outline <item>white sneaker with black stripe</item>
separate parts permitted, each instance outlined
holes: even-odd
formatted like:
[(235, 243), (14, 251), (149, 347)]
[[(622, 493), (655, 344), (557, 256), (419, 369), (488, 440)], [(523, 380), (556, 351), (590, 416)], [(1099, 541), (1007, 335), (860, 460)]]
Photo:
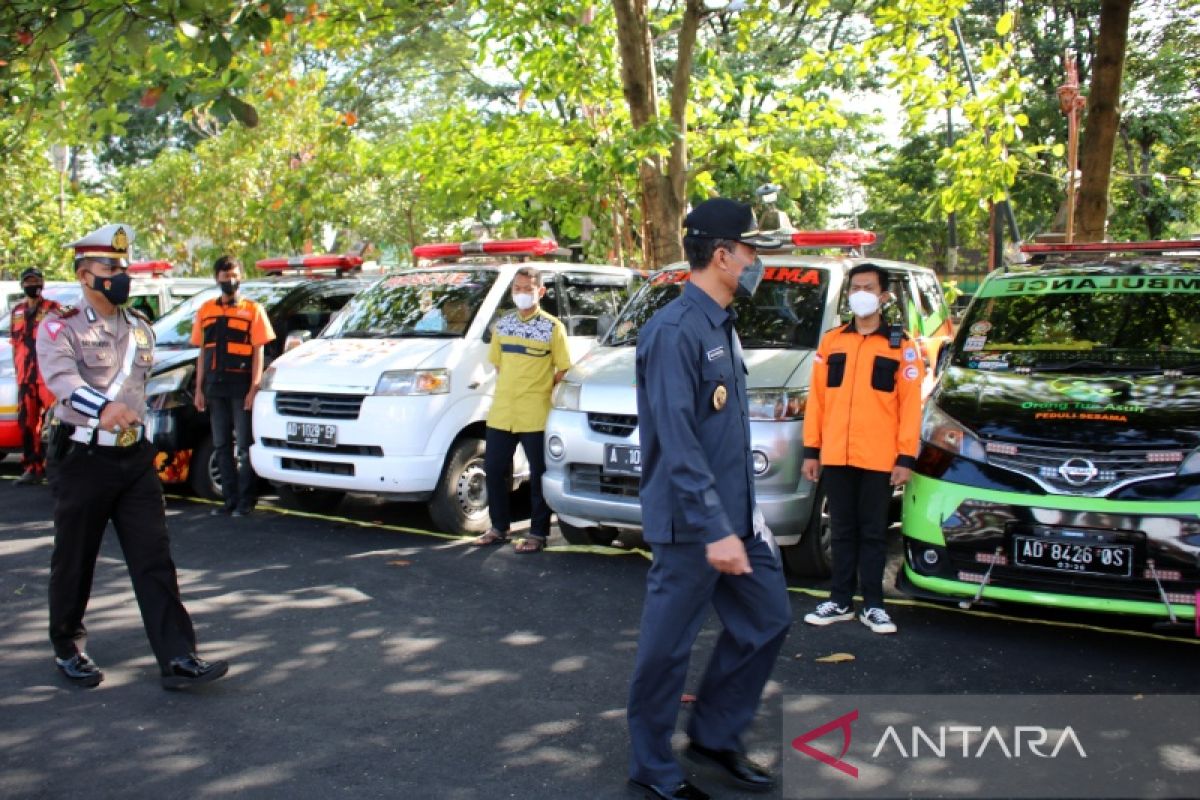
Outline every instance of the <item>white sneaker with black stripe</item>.
[(881, 607), (866, 608), (860, 614), (858, 619), (875, 633), (882, 634), (892, 634), (897, 632), (897, 627), (891, 620), (887, 612)]
[(803, 618), (806, 623), (819, 626), (825, 626), (836, 622), (853, 620), (854, 616), (851, 606), (840, 606), (832, 601), (826, 601), (819, 604), (814, 612), (809, 613)]

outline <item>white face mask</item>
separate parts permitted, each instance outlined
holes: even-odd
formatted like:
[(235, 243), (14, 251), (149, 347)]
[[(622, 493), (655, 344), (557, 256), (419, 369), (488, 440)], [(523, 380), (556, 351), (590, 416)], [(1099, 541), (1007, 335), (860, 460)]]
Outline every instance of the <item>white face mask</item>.
[(871, 292), (859, 290), (851, 293), (848, 299), (849, 305), (853, 313), (859, 317), (867, 317), (872, 315), (878, 311), (880, 307), (879, 296)]
[(513, 293), (513, 299), (517, 308), (523, 311), (531, 309), (535, 304), (535, 296), (531, 293)]

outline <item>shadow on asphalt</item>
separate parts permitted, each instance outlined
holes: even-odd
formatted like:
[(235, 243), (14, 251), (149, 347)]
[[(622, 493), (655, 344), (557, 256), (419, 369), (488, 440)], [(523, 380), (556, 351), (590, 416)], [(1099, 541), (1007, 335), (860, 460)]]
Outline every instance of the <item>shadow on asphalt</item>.
[[(55, 673), (46, 636), (45, 591), (52, 538), (49, 491), (0, 484), (0, 797), (51, 797), (85, 789), (90, 797), (366, 797), (457, 798), (623, 797), (626, 764), (625, 693), (634, 654), (647, 561), (639, 556), (553, 551), (522, 557), (508, 548), (470, 548), (464, 542), (264, 510), (241, 520), (208, 517), (209, 506), (186, 498), (168, 501), (169, 522), (184, 600), (194, 616), (203, 656), (231, 660), (230, 676), (195, 694), (162, 692), (115, 536), (106, 535), (89, 610), (90, 652), (106, 671), (106, 681), (94, 691), (65, 686)], [(1077, 628), (1041, 626), (922, 607), (896, 606), (899, 637), (877, 637), (856, 622), (817, 630), (796, 622), (746, 745), (757, 760), (778, 767), (785, 752), (779, 739), (781, 696), (805, 693), (1200, 692), (1195, 645)], [(352, 501), (341, 511), (357, 521), (416, 529), (428, 523), (412, 505)], [(719, 628), (711, 618), (700, 636), (688, 686), (694, 687)], [(742, 797), (709, 775), (692, 771), (690, 777), (720, 797)], [(815, 659), (839, 651), (856, 656), (851, 662), (824, 665)], [(792, 605), (797, 621), (816, 599), (798, 593)]]

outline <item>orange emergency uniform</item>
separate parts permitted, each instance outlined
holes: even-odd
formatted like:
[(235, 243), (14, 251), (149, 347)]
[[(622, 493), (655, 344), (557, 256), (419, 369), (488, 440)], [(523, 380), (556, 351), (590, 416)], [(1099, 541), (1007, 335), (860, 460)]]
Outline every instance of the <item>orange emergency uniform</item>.
[(897, 326), (881, 325), (877, 331), (865, 335), (857, 332), (854, 321), (826, 332), (816, 353), (804, 422), (804, 458), (819, 458), (823, 466), (845, 466), (890, 473), (894, 466), (914, 467), (919, 446), (924, 365), (918, 345)]
[(211, 384), (223, 384), (233, 389), (248, 390), (250, 385), (253, 352), (255, 347), (269, 343), (276, 337), (265, 312), (260, 303), (241, 297), (231, 303), (221, 297), (206, 302), (199, 308), (191, 336), (192, 344), (203, 348), (206, 391)]

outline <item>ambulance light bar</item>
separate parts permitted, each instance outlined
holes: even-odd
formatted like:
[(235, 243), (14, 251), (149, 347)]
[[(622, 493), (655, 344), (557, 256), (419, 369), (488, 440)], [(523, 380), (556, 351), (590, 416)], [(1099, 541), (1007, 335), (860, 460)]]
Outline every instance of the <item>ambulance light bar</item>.
[(876, 240), (876, 234), (871, 231), (856, 229), (830, 230), (798, 231), (791, 233), (791, 244), (796, 247), (833, 247), (850, 248), (873, 244)]
[(429, 259), (450, 258), (478, 255), (539, 256), (554, 253), (558, 248), (557, 242), (551, 239), (528, 238), (520, 239), (485, 241), (475, 241), (459, 243), (441, 243), (420, 245), (413, 248), (414, 257)]
[(164, 275), (171, 271), (172, 267), (171, 263), (167, 261), (139, 261), (128, 264), (128, 272), (132, 274), (141, 275), (149, 275), (153, 277), (159, 277)]
[(356, 255), (323, 254), (286, 257), (278, 257), (259, 260), (254, 264), (258, 269), (267, 272), (281, 273), (286, 272), (302, 272), (335, 271), (340, 273), (359, 269), (363, 263), (362, 256)]
[(1200, 250), (1200, 240), (1159, 240), (1142, 242), (1115, 242), (1055, 243), (1023, 244), (1020, 248), (1021, 252), (1033, 255), (1085, 253), (1136, 252), (1161, 253), (1169, 251)]

